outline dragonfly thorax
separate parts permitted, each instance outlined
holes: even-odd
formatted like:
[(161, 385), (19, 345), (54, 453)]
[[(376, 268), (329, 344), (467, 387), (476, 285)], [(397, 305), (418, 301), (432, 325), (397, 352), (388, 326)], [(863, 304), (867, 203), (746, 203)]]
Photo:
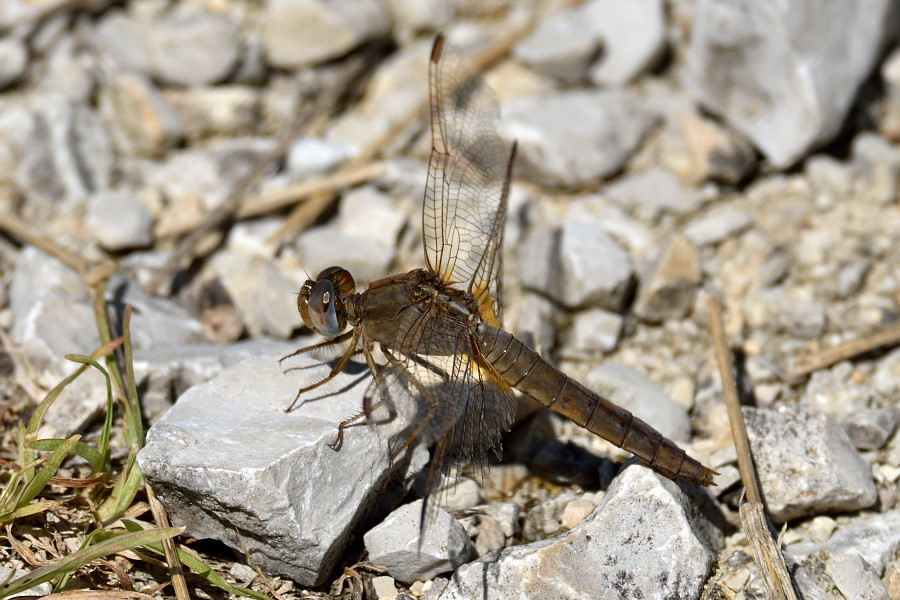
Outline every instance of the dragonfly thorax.
[(345, 269), (334, 266), (321, 271), (315, 280), (307, 280), (300, 289), (297, 302), (298, 309), (305, 324), (318, 334), (329, 337), (338, 335), (345, 327), (347, 320), (347, 309), (344, 298), (355, 291), (355, 282), (351, 274)]

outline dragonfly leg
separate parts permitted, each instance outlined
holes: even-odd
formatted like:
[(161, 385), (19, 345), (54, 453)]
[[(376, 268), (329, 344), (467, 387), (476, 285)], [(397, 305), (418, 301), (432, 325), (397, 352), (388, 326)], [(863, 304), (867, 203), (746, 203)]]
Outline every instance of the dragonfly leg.
[[(358, 328), (353, 330), (352, 335), (352, 340), (347, 350), (340, 359), (334, 366), (326, 377), (315, 383), (300, 389), (297, 393), (294, 399), (285, 412), (290, 412), (299, 400), (301, 395), (319, 387), (337, 376), (344, 368), (352, 356), (358, 353), (357, 346), (361, 331), (362, 330)], [(329, 345), (326, 342), (317, 346)]]
[[(336, 451), (339, 450), (342, 445), (343, 440), (344, 430), (360, 419), (369, 416), (365, 411), (362, 411), (345, 420), (338, 424), (338, 432), (334, 441), (328, 444), (330, 448)], [(378, 401), (371, 409), (373, 411), (383, 405), (383, 401)]]
[(328, 340), (302, 348), (294, 352), (279, 359), (279, 364), (288, 359), (298, 355), (333, 345), (339, 344), (345, 341), (355, 334), (353, 331), (349, 331), (332, 339)]

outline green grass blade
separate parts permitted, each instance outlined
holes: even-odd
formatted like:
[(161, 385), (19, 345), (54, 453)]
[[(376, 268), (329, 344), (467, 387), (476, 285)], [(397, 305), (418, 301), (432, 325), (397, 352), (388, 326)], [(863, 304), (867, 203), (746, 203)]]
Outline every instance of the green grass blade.
[(125, 425), (124, 434), (132, 452), (136, 452), (143, 447), (144, 437), (140, 406), (133, 369), (132, 345), (130, 331), (131, 306), (127, 304), (123, 318), (123, 348), (125, 356), (126, 380), (127, 390), (124, 415)]
[[(214, 585), (229, 593), (252, 598), (259, 600), (271, 600), (268, 596), (247, 588), (235, 587), (229, 584), (216, 572), (204, 562), (200, 559), (183, 550), (176, 548), (176, 552), (181, 563)], [(146, 549), (160, 555), (165, 555), (160, 543), (153, 543), (145, 546)], [(124, 526), (131, 531), (137, 530), (141, 527), (137, 524), (123, 519)]]
[(37, 585), (63, 576), (99, 558), (134, 548), (160, 542), (161, 540), (176, 536), (182, 532), (183, 528), (170, 527), (136, 532), (123, 533), (93, 545), (86, 546), (54, 563), (37, 569), (18, 579), (0, 586), (0, 598), (23, 592)]
[[(87, 461), (92, 466), (92, 473), (97, 473), (106, 470), (103, 466), (104, 458), (98, 450), (91, 446), (79, 441), (72, 448), (71, 452)], [(33, 442), (28, 446), (35, 450), (42, 451), (55, 451), (59, 446), (68, 441), (63, 439), (41, 439)]]
[(136, 453), (132, 452), (129, 456), (125, 467), (116, 482), (111, 493), (103, 502), (98, 509), (98, 517), (103, 522), (107, 522), (119, 516), (130, 506), (142, 483), (142, 475), (136, 463)]
[(29, 483), (25, 488), (16, 508), (23, 506), (28, 503), (37, 496), (46, 485), (49, 480), (57, 471), (62, 462), (69, 454), (74, 446), (80, 439), (80, 435), (76, 435), (63, 442), (52, 453), (41, 469)]
[(106, 471), (109, 466), (109, 442), (113, 424), (114, 402), (110, 374), (99, 363), (90, 357), (82, 355), (70, 354), (65, 357), (72, 361), (92, 366), (103, 374), (106, 382), (107, 394), (107, 405), (104, 425), (101, 431), (98, 447), (98, 450), (103, 460), (99, 467), (94, 467), (94, 463), (91, 463), (94, 468), (92, 474)]
[[(87, 369), (87, 365), (83, 365), (66, 377), (48, 393), (35, 410), (29, 422), (27, 429), (27, 433), (32, 435), (36, 433), (43, 421), (45, 414), (61, 392)], [(91, 357), (95, 359), (110, 353), (121, 343), (121, 340), (116, 340), (103, 344), (91, 353)]]

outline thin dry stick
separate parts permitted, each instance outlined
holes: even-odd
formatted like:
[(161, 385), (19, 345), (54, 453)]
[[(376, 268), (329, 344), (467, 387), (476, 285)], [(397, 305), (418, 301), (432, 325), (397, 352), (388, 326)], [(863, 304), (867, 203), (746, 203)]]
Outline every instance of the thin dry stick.
[(84, 274), (90, 265), (89, 261), (79, 255), (72, 252), (46, 238), (33, 229), (29, 224), (8, 213), (0, 212), (0, 229), (18, 238), (24, 242), (32, 245), (51, 255), (61, 262), (80, 274)]
[(737, 453), (739, 471), (745, 488), (747, 501), (741, 504), (740, 515), (756, 564), (762, 575), (769, 598), (773, 600), (797, 600), (779, 545), (772, 538), (753, 465), (750, 447), (733, 373), (733, 367), (726, 339), (720, 304), (717, 297), (711, 295), (707, 298), (711, 335), (713, 340), (732, 432)]
[(814, 353), (794, 362), (788, 380), (790, 381), (804, 377), (816, 371), (830, 366), (839, 362), (877, 349), (886, 346), (900, 344), (900, 322), (897, 322), (880, 331), (866, 337), (854, 339)]
[[(547, 4), (523, 25), (512, 29), (497, 39), (466, 62), (465, 68), (470, 72), (480, 72), (509, 54), (513, 46), (533, 31), (537, 25), (552, 14), (563, 8), (581, 3), (584, 0), (563, 0), (559, 2), (552, 2)], [(369, 144), (357, 155), (342, 165), (338, 172), (354, 169), (375, 159), (391, 141), (425, 118), (428, 106), (428, 97), (423, 93), (421, 99), (401, 121)], [(314, 222), (335, 198), (334, 192), (324, 192), (311, 197), (303, 204), (296, 207), (288, 216), (282, 226), (266, 240), (271, 243), (276, 241), (285, 242)]]
[[(288, 207), (307, 197), (325, 192), (333, 193), (342, 188), (356, 185), (379, 177), (385, 173), (385, 165), (381, 162), (365, 164), (355, 169), (328, 174), (313, 180), (299, 182), (280, 189), (266, 191), (241, 203), (233, 217), (238, 220), (256, 217)], [(201, 224), (203, 219), (174, 223), (167, 229), (157, 231), (156, 237), (166, 237), (185, 234), (193, 230)]]
[[(162, 543), (166, 561), (172, 581), (173, 587), (177, 600), (190, 600), (190, 596), (184, 575), (182, 566), (178, 558), (173, 539), (167, 537)], [(145, 488), (148, 498), (150, 507), (156, 523), (157, 527), (164, 528), (170, 526), (169, 520), (164, 508), (155, 495), (150, 484), (145, 481)]]

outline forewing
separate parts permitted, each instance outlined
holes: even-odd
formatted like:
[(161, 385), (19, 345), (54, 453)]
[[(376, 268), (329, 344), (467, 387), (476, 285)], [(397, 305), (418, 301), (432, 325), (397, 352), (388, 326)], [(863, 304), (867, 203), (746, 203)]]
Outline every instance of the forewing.
[(510, 155), (496, 129), (499, 111), (496, 97), (480, 76), (466, 71), (462, 66), (459, 53), (438, 36), (433, 47), (430, 65), (430, 87), (432, 146), (423, 210), (423, 238), (427, 263), (430, 269), (440, 274), (444, 281), (468, 289), (477, 297), (482, 316), (493, 314), (492, 324), (499, 324), (499, 277), (495, 277), (499, 264), (499, 249), (506, 212), (507, 175)]

